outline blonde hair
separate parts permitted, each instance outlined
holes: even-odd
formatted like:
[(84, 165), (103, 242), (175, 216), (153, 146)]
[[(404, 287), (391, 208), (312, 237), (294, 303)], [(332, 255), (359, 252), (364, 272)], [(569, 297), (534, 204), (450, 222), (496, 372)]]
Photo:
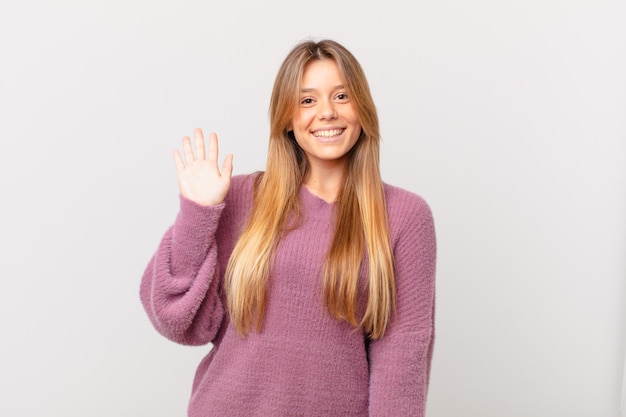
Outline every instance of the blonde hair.
[[(231, 321), (242, 335), (248, 334), (253, 323), (260, 332), (267, 299), (267, 285), (275, 249), (291, 215), (300, 214), (299, 190), (308, 169), (307, 159), (289, 129), (294, 112), (298, 105), (300, 84), (305, 67), (310, 61), (330, 59), (337, 64), (352, 103), (358, 115), (362, 130), (359, 139), (350, 152), (345, 169), (343, 184), (337, 199), (337, 219), (334, 237), (328, 252), (323, 275), (324, 295), (329, 313), (338, 320), (344, 320), (356, 327), (362, 326), (370, 338), (377, 339), (383, 336), (395, 305), (395, 279), (384, 191), (379, 166), (379, 128), (377, 114), (364, 72), (355, 57), (341, 45), (331, 39), (318, 42), (308, 41), (299, 44), (287, 55), (276, 76), (269, 107), (270, 125), (270, 136), (266, 171), (257, 178), (251, 215), (245, 228), (230, 257), (225, 276), (225, 288)], [(369, 267), (367, 306), (362, 318), (357, 319), (359, 271), (366, 253)]]

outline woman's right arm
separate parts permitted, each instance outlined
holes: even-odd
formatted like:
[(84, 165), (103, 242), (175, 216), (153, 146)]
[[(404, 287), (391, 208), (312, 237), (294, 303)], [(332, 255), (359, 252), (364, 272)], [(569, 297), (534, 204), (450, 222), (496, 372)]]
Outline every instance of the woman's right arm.
[(195, 157), (188, 137), (183, 138), (184, 160), (176, 150), (174, 156), (181, 193), (180, 210), (174, 224), (165, 234), (143, 275), (140, 291), (141, 301), (151, 321), (157, 330), (166, 337), (178, 343), (194, 345), (209, 343), (215, 336), (225, 315), (219, 292), (220, 283), (215, 234), (224, 205), (223, 201), (229, 189), (232, 172), (232, 155), (227, 156), (220, 172), (217, 165), (217, 137), (213, 132), (210, 136), (208, 157), (205, 156), (204, 141), (201, 130), (195, 129)]

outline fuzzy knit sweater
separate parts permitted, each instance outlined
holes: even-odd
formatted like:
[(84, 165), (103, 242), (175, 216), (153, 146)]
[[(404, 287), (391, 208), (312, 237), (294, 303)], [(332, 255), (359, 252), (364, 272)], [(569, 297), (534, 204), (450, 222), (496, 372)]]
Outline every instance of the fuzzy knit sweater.
[[(217, 206), (201, 206), (181, 196), (180, 209), (174, 224), (164, 235), (142, 278), (140, 292), (141, 301), (154, 327), (165, 337), (181, 344), (198, 345), (212, 343), (213, 347), (197, 368), (188, 409), (189, 417), (251, 417), (296, 416), (307, 417), (424, 416), (434, 335), (435, 245), (434, 225), (430, 209), (422, 198), (402, 189), (385, 185), (389, 222), (396, 275), (397, 305), (383, 339), (369, 340), (363, 331), (332, 317), (326, 308), (322, 293), (321, 273), (335, 224), (334, 206), (311, 194), (304, 186), (300, 191), (303, 218), (299, 227), (283, 236), (277, 249), (268, 287), (268, 301), (261, 331), (241, 337), (230, 322), (222, 289), (223, 276), (229, 257), (251, 209), (254, 176), (234, 176), (225, 202)], [(365, 306), (367, 266), (365, 261), (360, 273), (361, 313)]]

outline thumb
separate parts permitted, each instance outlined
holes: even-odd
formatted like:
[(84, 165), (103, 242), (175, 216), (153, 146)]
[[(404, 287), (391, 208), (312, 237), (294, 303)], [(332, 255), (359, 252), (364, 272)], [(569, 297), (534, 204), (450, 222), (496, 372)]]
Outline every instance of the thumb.
[(228, 154), (230, 155), (227, 155), (223, 162), (222, 167), (222, 176), (226, 176), (230, 179), (232, 177), (233, 167), (233, 154)]

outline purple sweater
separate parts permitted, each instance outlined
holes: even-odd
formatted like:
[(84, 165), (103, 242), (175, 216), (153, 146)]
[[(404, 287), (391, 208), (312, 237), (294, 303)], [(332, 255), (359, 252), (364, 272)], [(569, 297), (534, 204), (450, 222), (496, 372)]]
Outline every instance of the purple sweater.
[[(334, 230), (334, 206), (313, 195), (303, 186), (300, 191), (304, 219), (300, 227), (286, 234), (279, 244), (269, 282), (268, 302), (261, 332), (252, 332), (245, 338), (239, 335), (229, 320), (222, 288), (223, 273), (252, 205), (253, 176), (234, 176), (226, 201), (219, 206), (203, 207), (181, 197), (180, 210), (174, 224), (165, 234), (142, 279), (140, 293), (142, 302), (153, 325), (165, 337), (181, 344), (198, 345), (212, 342), (214, 346), (197, 368), (188, 410), (189, 417), (316, 416), (350, 417), (381, 416), (424, 416), (434, 335), (435, 235), (431, 210), (422, 198), (405, 190), (385, 185), (397, 287), (397, 308), (382, 340), (369, 341), (362, 331), (333, 318), (328, 312), (322, 295), (321, 270)], [(361, 271), (361, 292), (367, 272), (365, 264)], [(364, 311), (364, 298), (359, 311)]]

